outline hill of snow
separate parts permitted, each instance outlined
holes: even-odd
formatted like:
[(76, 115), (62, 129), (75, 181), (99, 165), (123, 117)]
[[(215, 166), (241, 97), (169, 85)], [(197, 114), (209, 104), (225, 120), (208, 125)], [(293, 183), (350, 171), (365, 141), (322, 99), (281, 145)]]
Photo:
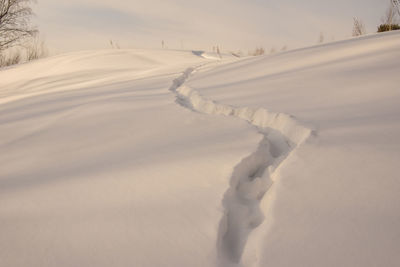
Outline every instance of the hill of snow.
[(394, 32), (369, 36), (262, 57), (239, 59), (223, 55), (222, 59), (211, 53), (159, 50), (116, 50), (75, 52), (0, 70), (0, 266), (353, 266), (399, 266), (400, 219), (399, 202), (400, 182), (396, 166), (400, 159), (400, 78), (400, 34)]
[[(266, 57), (249, 59), (215, 68), (195, 75), (187, 85), (204, 99), (211, 99), (220, 104), (279, 112), (293, 115), (300, 124), (312, 129), (314, 134), (284, 161), (279, 171), (272, 174), (275, 182), (259, 206), (267, 218), (251, 235), (243, 255), (244, 266), (396, 266), (400, 264), (400, 229), (400, 181), (397, 166), (400, 159), (400, 33), (393, 32), (359, 38), (288, 52)], [(285, 122), (281, 132), (290, 137), (294, 133), (287, 131)], [(280, 125), (271, 121), (270, 125), (278, 130)]]

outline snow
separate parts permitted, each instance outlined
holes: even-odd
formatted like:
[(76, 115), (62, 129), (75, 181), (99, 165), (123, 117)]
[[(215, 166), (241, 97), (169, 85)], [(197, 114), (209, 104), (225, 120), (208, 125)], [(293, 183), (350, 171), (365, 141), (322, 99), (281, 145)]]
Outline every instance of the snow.
[(314, 131), (316, 136), (312, 135), (289, 156), (275, 174), (274, 183), (260, 205), (266, 217), (264, 222), (252, 232), (242, 258), (243, 266), (397, 266), (400, 262), (400, 229), (399, 197), (400, 185), (397, 165), (400, 159), (400, 99), (399, 80), (400, 33), (379, 34), (260, 58), (249, 59), (223, 66), (198, 74), (186, 85), (205, 99), (211, 99), (221, 105), (263, 109), (293, 115), (299, 123)]
[(0, 70), (0, 266), (326, 266), (398, 266), (400, 262), (399, 197), (400, 183), (396, 166), (400, 158), (400, 101), (399, 79), (400, 33), (393, 32), (362, 37), (268, 56), (239, 59), (228, 55), (194, 51), (148, 50), (106, 50), (74, 52)]
[(256, 148), (261, 137), (245, 123), (232, 119), (208, 117), (185, 109), (176, 104), (174, 94), (169, 91), (173, 81), (187, 65), (205, 64), (204, 60), (189, 52), (125, 51), (103, 51), (76, 53), (55, 57), (1, 71), (3, 102), (0, 106), (0, 236), (0, 266), (215, 266), (217, 233), (221, 214), (221, 203), (233, 166)]

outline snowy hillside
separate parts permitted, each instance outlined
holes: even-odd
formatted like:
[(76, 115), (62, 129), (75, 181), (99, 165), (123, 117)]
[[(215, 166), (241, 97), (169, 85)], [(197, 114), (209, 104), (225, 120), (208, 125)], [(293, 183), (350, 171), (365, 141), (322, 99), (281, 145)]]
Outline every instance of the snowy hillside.
[[(251, 234), (242, 258), (245, 266), (397, 266), (400, 262), (400, 196), (400, 179), (397, 167), (400, 160), (400, 33), (388, 33), (313, 47), (263, 58), (255, 58), (217, 68), (195, 75), (187, 85), (206, 99), (211, 99), (225, 105), (243, 106), (262, 109), (294, 115), (299, 123), (313, 130), (315, 135), (310, 138), (284, 161), (280, 171), (273, 173), (275, 183), (260, 205), (266, 217), (266, 221)], [(271, 121), (270, 125), (290, 138), (293, 134), (282, 119), (284, 125)]]
[(6, 69), (0, 71), (0, 266), (389, 266), (399, 266), (400, 252), (400, 182), (396, 167), (400, 159), (400, 61), (400, 33), (389, 33), (360, 38), (262, 57), (239, 59), (225, 56), (221, 59), (210, 53), (160, 50), (124, 50), (86, 51), (61, 55)]

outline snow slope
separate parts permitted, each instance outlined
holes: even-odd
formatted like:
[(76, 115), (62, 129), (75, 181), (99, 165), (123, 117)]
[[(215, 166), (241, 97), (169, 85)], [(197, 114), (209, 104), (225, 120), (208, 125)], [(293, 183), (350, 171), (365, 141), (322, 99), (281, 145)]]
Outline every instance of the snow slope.
[[(283, 162), (282, 168), (275, 173), (275, 182), (259, 206), (266, 216), (265, 221), (251, 233), (242, 257), (243, 266), (398, 266), (400, 262), (400, 181), (398, 171), (400, 156), (400, 33), (395, 32), (365, 37), (288, 52), (270, 56), (245, 60), (198, 73), (187, 83), (187, 87), (205, 101), (211, 100), (221, 106), (247, 107), (294, 115), (297, 122), (315, 132)], [(271, 126), (278, 128), (272, 121)]]
[(233, 166), (256, 148), (262, 137), (243, 121), (205, 116), (188, 110), (175, 103), (175, 96), (169, 89), (187, 66), (203, 64), (208, 61), (189, 52), (159, 51), (121, 51), (75, 52), (0, 71), (1, 90), (0, 125), (0, 266), (216, 266), (216, 245), (218, 227), (222, 212), (221, 203)]
[(0, 237), (0, 266), (370, 266), (398, 266), (400, 234), (399, 192), (400, 188), (396, 165), (400, 158), (400, 95), (398, 74), (400, 70), (400, 34), (394, 32), (360, 38), (262, 57), (241, 60), (215, 57), (210, 53), (157, 50), (133, 50), (87, 51), (57, 56), (0, 71)]

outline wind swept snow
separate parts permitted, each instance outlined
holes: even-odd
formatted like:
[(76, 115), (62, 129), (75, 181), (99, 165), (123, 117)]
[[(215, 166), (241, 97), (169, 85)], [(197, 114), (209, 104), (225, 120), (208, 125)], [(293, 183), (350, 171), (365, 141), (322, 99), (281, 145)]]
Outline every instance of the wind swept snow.
[(185, 109), (176, 104), (174, 95), (168, 90), (172, 81), (188, 66), (209, 62), (188, 52), (146, 51), (133, 50), (72, 53), (43, 60), (0, 71), (2, 102), (0, 108), (0, 266), (215, 266), (217, 257), (215, 249), (222, 210), (221, 203), (233, 166), (256, 148), (261, 136), (244, 122), (206, 116)]
[[(265, 221), (251, 232), (240, 262), (245, 266), (399, 266), (400, 218), (399, 202), (400, 182), (397, 167), (400, 157), (400, 78), (400, 33), (393, 32), (375, 35), (268, 56), (247, 59), (195, 74), (186, 85), (191, 91), (222, 106), (239, 106), (247, 109), (276, 111), (294, 115), (297, 121), (315, 131), (316, 138), (309, 139), (285, 160), (275, 175), (274, 182), (267, 194), (261, 201), (260, 209), (265, 215)], [(274, 127), (285, 134), (285, 128)]]
[(399, 266), (400, 227), (398, 162), (400, 158), (400, 95), (398, 74), (400, 70), (400, 34), (394, 32), (369, 36), (262, 57), (239, 59), (222, 55), (222, 59), (201, 51), (133, 50), (86, 51), (62, 55), (0, 70), (0, 266), (247, 266)]

